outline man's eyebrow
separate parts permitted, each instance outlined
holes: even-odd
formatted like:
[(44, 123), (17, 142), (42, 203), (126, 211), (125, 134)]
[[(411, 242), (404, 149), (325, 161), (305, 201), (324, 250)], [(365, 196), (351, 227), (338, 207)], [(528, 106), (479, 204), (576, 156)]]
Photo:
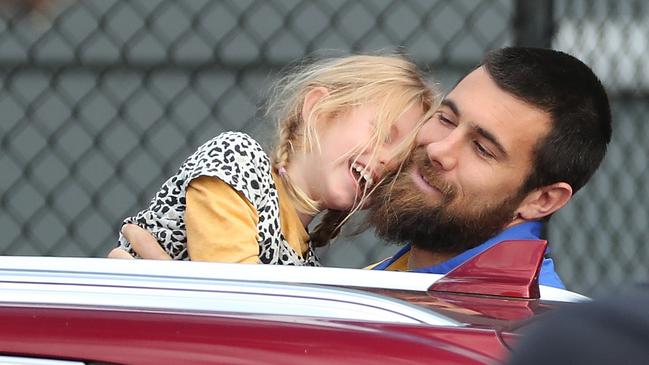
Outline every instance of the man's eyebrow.
[[(495, 135), (481, 127), (472, 123), (470, 125), (472, 130), (479, 135), (491, 142), (506, 159), (508, 154), (503, 145), (499, 141)], [(453, 100), (449, 99), (445, 99), (441, 101), (441, 105), (449, 108), (458, 118), (461, 116), (460, 111), (457, 105)]]
[(455, 115), (459, 117), (460, 115), (459, 109), (454, 101), (449, 99), (443, 99), (440, 106), (444, 106), (449, 108)]
[(508, 153), (507, 152), (503, 146), (499, 141), (495, 135), (481, 127), (476, 125), (472, 123), (471, 125), (471, 129), (472, 129), (479, 135), (486, 139), (494, 145), (504, 157), (508, 157)]

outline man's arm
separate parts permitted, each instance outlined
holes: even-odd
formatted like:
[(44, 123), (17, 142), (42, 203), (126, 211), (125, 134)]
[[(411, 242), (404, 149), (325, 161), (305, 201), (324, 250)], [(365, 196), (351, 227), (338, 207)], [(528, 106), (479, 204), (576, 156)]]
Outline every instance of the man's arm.
[[(162, 249), (153, 235), (145, 229), (133, 224), (127, 224), (121, 227), (121, 232), (137, 254), (144, 259), (171, 260), (171, 257)], [(135, 259), (130, 254), (121, 248), (117, 247), (110, 251), (107, 258), (126, 259)]]

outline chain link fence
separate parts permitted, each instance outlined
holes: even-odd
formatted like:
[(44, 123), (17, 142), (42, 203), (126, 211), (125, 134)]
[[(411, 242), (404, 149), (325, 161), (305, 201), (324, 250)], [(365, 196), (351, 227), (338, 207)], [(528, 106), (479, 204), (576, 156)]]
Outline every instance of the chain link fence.
[[(642, 119), (649, 106), (646, 97), (649, 66), (641, 61), (649, 41), (646, 30), (647, 5), (640, 1), (517, 1), (369, 0), (365, 1), (231, 0), (133, 0), (40, 1), (6, 3), (0, 10), (0, 253), (9, 255), (104, 256), (115, 242), (121, 219), (143, 208), (162, 183), (198, 145), (225, 130), (242, 130), (263, 141), (271, 141), (274, 127), (257, 114), (266, 89), (282, 67), (310, 54), (326, 52), (350, 53), (400, 49), (433, 74), (446, 91), (477, 63), (486, 50), (513, 44), (551, 46), (577, 55), (593, 67), (607, 85), (614, 108), (614, 139), (603, 167), (573, 203), (554, 218), (548, 232), (560, 272), (572, 289), (591, 294), (596, 287), (646, 279), (648, 253), (643, 239), (647, 217), (646, 170), (648, 131)], [(320, 253), (326, 265), (360, 267), (391, 254), (397, 248), (380, 243), (371, 233), (341, 239)]]
[(607, 88), (612, 105), (614, 128), (613, 139), (603, 165), (588, 185), (575, 198), (569, 208), (559, 214), (550, 226), (549, 236), (555, 247), (559, 272), (569, 279), (573, 288), (586, 292), (630, 282), (647, 281), (648, 273), (649, 246), (645, 242), (647, 230), (649, 199), (647, 192), (648, 181), (649, 131), (645, 118), (649, 110), (649, 66), (644, 57), (649, 45), (649, 34), (647, 26), (649, 18), (649, 4), (641, 1), (567, 1), (555, 1), (554, 17), (556, 24), (552, 40), (553, 47), (568, 51), (592, 66)]

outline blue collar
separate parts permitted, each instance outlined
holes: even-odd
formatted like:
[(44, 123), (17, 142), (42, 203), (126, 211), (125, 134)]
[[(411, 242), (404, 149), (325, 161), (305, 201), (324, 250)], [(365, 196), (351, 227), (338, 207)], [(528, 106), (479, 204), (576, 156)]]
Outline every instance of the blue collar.
[[(442, 274), (445, 274), (466, 261), (470, 258), (482, 252), (496, 244), (505, 240), (536, 239), (540, 239), (543, 224), (539, 221), (529, 221), (513, 226), (503, 231), (485, 242), (454, 257), (446, 261), (436, 265), (416, 269), (411, 271), (416, 272)], [(382, 262), (373, 268), (375, 270), (384, 270), (397, 260), (404, 255), (409, 253), (411, 247), (409, 244), (405, 246), (389, 259)], [(549, 254), (549, 247), (545, 252)]]

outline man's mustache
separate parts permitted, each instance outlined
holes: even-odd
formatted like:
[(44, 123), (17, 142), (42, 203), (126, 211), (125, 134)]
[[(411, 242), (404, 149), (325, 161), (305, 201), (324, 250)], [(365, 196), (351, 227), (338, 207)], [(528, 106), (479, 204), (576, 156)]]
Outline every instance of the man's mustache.
[(451, 202), (458, 194), (457, 189), (454, 185), (446, 181), (441, 175), (439, 168), (435, 166), (435, 164), (431, 162), (424, 148), (419, 147), (413, 152), (410, 160), (409, 167), (414, 167), (428, 183), (430, 185), (441, 193), (445, 202)]

